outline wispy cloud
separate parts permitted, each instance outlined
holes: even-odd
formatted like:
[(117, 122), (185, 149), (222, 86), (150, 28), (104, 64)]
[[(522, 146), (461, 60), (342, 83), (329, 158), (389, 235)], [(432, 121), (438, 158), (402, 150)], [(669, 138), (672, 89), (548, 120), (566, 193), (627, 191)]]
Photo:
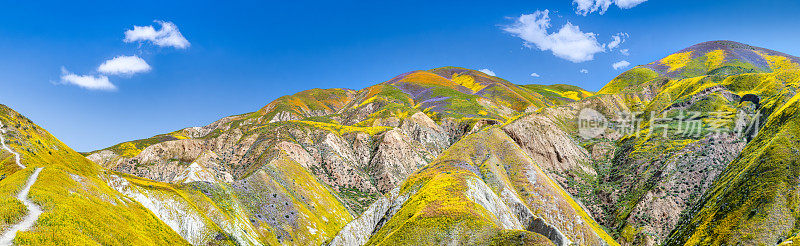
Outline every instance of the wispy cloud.
[(556, 56), (570, 61), (576, 63), (593, 60), (596, 53), (605, 52), (605, 45), (598, 42), (595, 34), (590, 32), (586, 33), (582, 32), (579, 27), (568, 22), (557, 31), (551, 34), (548, 30), (551, 25), (550, 23), (549, 10), (544, 10), (520, 16), (515, 23), (510, 26), (503, 28), (503, 30), (524, 40), (525, 46), (530, 48), (535, 47), (542, 51), (550, 51)]
[(588, 74), (589, 72), (589, 70), (585, 69), (580, 69), (579, 72), (583, 74)]
[(634, 7), (642, 3), (648, 1), (646, 0), (616, 0), (615, 3), (617, 6), (623, 9), (629, 9)]
[(631, 64), (627, 61), (623, 60), (618, 62), (612, 64), (612, 68), (613, 66), (614, 70), (616, 70), (627, 67)]
[(620, 49), (620, 53), (623, 55), (628, 56), (630, 55), (629, 50), (630, 49)]
[(68, 84), (76, 85), (83, 88), (91, 90), (100, 90), (113, 91), (117, 89), (115, 85), (114, 85), (109, 81), (108, 77), (101, 75), (96, 76), (90, 75), (78, 75), (68, 71), (66, 68), (62, 67), (61, 70), (61, 83)]
[(573, 0), (573, 4), (575, 5), (577, 14), (585, 16), (590, 13), (597, 12), (602, 15), (607, 11), (609, 7), (613, 4), (622, 9), (629, 9), (634, 7), (648, 0)]
[(491, 76), (496, 76), (496, 74), (491, 70), (484, 68), (485, 69), (480, 69), (479, 71)]
[(141, 58), (135, 55), (133, 56), (118, 56), (112, 59), (106, 61), (98, 67), (97, 71), (104, 74), (113, 75), (127, 75), (129, 76), (138, 73), (147, 72), (151, 70), (149, 64)]
[(174, 23), (170, 22), (156, 20), (155, 22), (159, 24), (161, 28), (157, 31), (152, 25), (146, 26), (134, 26), (134, 29), (125, 31), (125, 37), (124, 42), (150, 42), (158, 46), (165, 47), (172, 47), (180, 49), (188, 48), (190, 44), (180, 32), (178, 28)]
[(536, 78), (540, 77), (541, 76), (537, 73), (531, 73), (530, 76)]
[(608, 49), (611, 50), (612, 50), (618, 47), (623, 43), (624, 43), (629, 36), (627, 33), (617, 33), (619, 34), (612, 35), (612, 41), (607, 44)]

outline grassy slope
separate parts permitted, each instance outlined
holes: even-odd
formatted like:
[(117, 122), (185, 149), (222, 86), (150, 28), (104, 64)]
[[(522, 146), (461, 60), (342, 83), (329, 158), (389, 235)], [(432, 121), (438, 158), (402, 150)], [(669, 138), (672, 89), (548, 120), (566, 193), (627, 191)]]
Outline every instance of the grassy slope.
[(702, 245), (721, 245), (734, 243), (763, 244), (775, 243), (796, 234), (799, 229), (795, 223), (800, 216), (793, 208), (798, 206), (797, 202), (800, 197), (795, 188), (799, 184), (796, 178), (800, 173), (800, 163), (797, 158), (800, 154), (798, 136), (800, 136), (800, 95), (798, 95), (771, 116), (758, 135), (718, 179), (711, 190), (706, 194), (702, 203), (695, 207), (698, 211), (688, 223), (680, 227), (673, 233), (671, 244)]
[[(686, 110), (701, 112), (700, 118), (706, 129), (710, 124), (711, 112), (726, 112), (729, 118), (744, 106), (737, 101), (729, 102), (722, 92), (714, 92), (702, 97), (697, 96), (709, 88), (718, 87), (737, 96), (751, 94), (762, 98), (760, 111), (764, 116), (779, 111), (781, 106), (796, 92), (798, 77), (797, 58), (777, 52), (730, 42), (707, 42), (685, 49), (656, 62), (642, 66), (638, 66), (620, 75), (604, 87), (598, 94), (612, 94), (622, 97), (631, 109), (644, 111), (639, 118), (643, 127), (649, 127), (650, 111), (659, 114), (677, 104), (693, 102)], [(656, 131), (654, 136), (646, 136), (650, 131), (643, 131), (633, 135), (625, 136), (616, 144), (619, 148), (605, 183), (601, 185), (600, 190), (620, 190), (624, 191), (611, 209), (611, 223), (616, 225), (612, 232), (628, 241), (637, 236), (640, 224), (628, 224), (632, 211), (658, 181), (659, 177), (673, 174), (662, 174), (663, 164), (685, 155), (677, 155), (687, 146), (704, 138), (710, 132), (702, 132), (699, 137), (673, 135), (661, 136), (661, 131)], [(690, 211), (689, 217), (696, 212), (701, 217), (682, 222), (670, 238), (672, 244), (726, 244), (758, 237), (776, 239), (776, 230), (766, 228), (760, 232), (748, 223), (763, 225), (738, 215), (730, 214), (732, 200), (720, 201), (722, 193), (739, 198), (740, 190), (730, 187), (732, 181), (721, 181), (741, 164), (744, 154), (733, 162), (700, 201), (704, 206), (702, 212)], [(751, 153), (758, 148), (764, 148), (763, 143), (753, 140), (743, 153)], [(772, 158), (770, 165), (785, 166), (788, 156)], [(771, 182), (750, 176), (747, 182), (756, 186)], [(672, 118), (677, 116), (677, 111), (670, 111), (666, 116)], [(667, 122), (669, 128), (675, 130), (676, 124)], [(773, 219), (781, 217), (773, 213)], [(725, 213), (726, 221), (720, 221)], [(736, 204), (743, 204), (741, 200)]]
[[(136, 186), (137, 192), (164, 201), (170, 201), (174, 204), (180, 204), (186, 214), (196, 214), (207, 229), (203, 232), (213, 237), (218, 233), (242, 244), (247, 244), (259, 242), (270, 244), (297, 245), (317, 245), (332, 237), (346, 223), (352, 220), (352, 216), (330, 190), (300, 165), (287, 157), (282, 157), (271, 162), (248, 177), (245, 182), (232, 185), (222, 183), (210, 184), (206, 183), (170, 184), (119, 174)], [(304, 218), (282, 223), (268, 221), (254, 224), (250, 222), (269, 214), (277, 218)], [(235, 235), (241, 231), (245, 232), (241, 235)]]
[[(328, 187), (319, 181), (307, 170), (290, 158), (284, 156), (271, 162), (261, 170), (247, 178), (251, 188), (247, 190), (238, 189), (237, 193), (250, 213), (282, 213), (289, 217), (301, 218), (292, 223), (277, 223), (266, 226), (262, 225), (260, 229), (263, 236), (265, 228), (268, 232), (267, 235), (276, 234), (274, 239), (267, 237), (268, 242), (280, 242), (281, 244), (310, 245), (320, 244), (334, 236), (347, 222), (351, 221), (353, 217), (344, 205)], [(291, 201), (284, 207), (279, 203), (269, 201), (271, 195), (274, 199), (275, 193), (285, 197), (283, 201)], [(274, 209), (269, 209), (265, 206), (279, 206)], [(280, 236), (281, 232), (289, 237)]]
[(720, 245), (737, 243), (756, 244), (774, 244), (796, 235), (800, 229), (796, 223), (800, 217), (796, 209), (800, 197), (795, 188), (798, 184), (797, 178), (800, 174), (800, 163), (797, 158), (800, 154), (798, 137), (800, 137), (800, 95), (796, 94), (800, 80), (800, 66), (794, 61), (784, 56), (760, 53), (769, 63), (772, 73), (744, 75), (730, 79), (726, 84), (744, 93), (759, 95), (762, 99), (762, 113), (768, 117), (755, 138), (748, 143), (744, 151), (728, 167), (714, 183), (713, 187), (704, 195), (700, 203), (693, 208), (690, 217), (672, 233), (668, 245)]
[[(184, 240), (140, 204), (131, 201), (108, 186), (104, 180), (106, 174), (103, 169), (71, 149), (23, 116), (0, 104), (0, 118), (8, 128), (7, 139), (10, 146), (22, 155), (22, 160), (29, 168), (9, 172), (7, 167), (3, 174), (8, 176), (0, 182), (0, 197), (3, 197), (0, 213), (3, 217), (2, 225), (6, 226), (19, 220), (27, 211), (12, 199), (36, 167), (45, 167), (30, 192), (31, 200), (40, 205), (44, 211), (32, 231), (18, 233), (16, 243), (22, 245), (70, 245), (89, 244), (120, 245), (143, 245), (186, 244)], [(9, 163), (7, 157), (3, 162), (6, 167)]]

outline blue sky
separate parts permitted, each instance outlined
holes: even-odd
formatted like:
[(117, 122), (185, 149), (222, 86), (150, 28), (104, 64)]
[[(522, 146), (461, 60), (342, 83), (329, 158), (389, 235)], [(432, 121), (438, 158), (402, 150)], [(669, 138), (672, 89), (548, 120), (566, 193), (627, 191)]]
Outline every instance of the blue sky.
[[(213, 2), (111, 1), (96, 2), (30, 1), (2, 1), (0, 13), (0, 101), (30, 118), (76, 150), (87, 151), (192, 126), (205, 125), (225, 116), (255, 111), (277, 97), (312, 88), (361, 88), (384, 81), (407, 71), (452, 65), (476, 69), (490, 69), (500, 77), (519, 84), (572, 84), (595, 91), (625, 69), (614, 70), (611, 64), (625, 60), (634, 65), (647, 63), (699, 42), (724, 39), (742, 42), (796, 55), (800, 54), (800, 35), (795, 30), (800, 21), (800, 1), (709, 1), (651, 0), (629, 7), (631, 0), (619, 0), (604, 12), (580, 13), (573, 0), (529, 1), (460, 1), (448, 2), (406, 1), (402, 2), (370, 1), (303, 2), (299, 1), (243, 2), (227, 1), (225, 5)], [(580, 50), (586, 50), (586, 45), (601, 45), (605, 52), (591, 51), (591, 60), (585, 54), (567, 54), (579, 49), (567, 47), (554, 35), (567, 23), (580, 30), (579, 34), (593, 33), (595, 41), (583, 42)], [(544, 30), (544, 38), (523, 40), (520, 33), (508, 32), (522, 15), (542, 14), (546, 9), (550, 27)], [(182, 47), (158, 37), (145, 35), (136, 40), (125, 41), (126, 31), (150, 25), (156, 31), (163, 27), (154, 20), (173, 23), (187, 43)], [(65, 83), (63, 77), (70, 74), (98, 78), (105, 76), (115, 89), (88, 89)], [(143, 62), (147, 65), (131, 68), (129, 63), (113, 63), (101, 72), (98, 66), (119, 56), (127, 56), (129, 62)], [(623, 42), (612, 50), (607, 47), (613, 36), (625, 33)], [(629, 49), (629, 55), (621, 54), (620, 49)], [(559, 57), (550, 50), (562, 50)], [(548, 48), (540, 50), (535, 42)]]

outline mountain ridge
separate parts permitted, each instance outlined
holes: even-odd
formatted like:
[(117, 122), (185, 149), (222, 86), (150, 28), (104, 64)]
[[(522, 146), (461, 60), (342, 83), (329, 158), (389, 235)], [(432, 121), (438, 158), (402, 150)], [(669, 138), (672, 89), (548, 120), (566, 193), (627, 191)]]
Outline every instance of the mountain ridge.
[[(150, 233), (147, 243), (274, 245), (439, 244), (452, 241), (477, 244), (508, 243), (516, 239), (547, 245), (699, 245), (737, 242), (772, 243), (799, 235), (790, 222), (799, 218), (790, 209), (799, 195), (791, 192), (796, 161), (792, 159), (798, 134), (795, 119), (800, 73), (798, 57), (730, 41), (709, 41), (692, 46), (655, 61), (626, 71), (595, 93), (570, 85), (519, 85), (471, 69), (446, 67), (408, 72), (364, 89), (312, 89), (281, 97), (254, 112), (225, 117), (203, 127), (191, 127), (78, 155), (20, 114), (3, 107), (2, 121), (10, 120), (8, 144), (21, 154), (27, 169), (18, 169), (11, 153), (0, 153), (0, 193), (12, 194), (34, 167), (48, 166), (31, 192), (34, 202), (40, 197), (70, 201), (77, 199), (63, 194), (73, 192), (130, 206), (101, 205), (96, 221), (117, 221), (105, 211), (136, 215), (144, 219), (120, 229), (135, 236), (148, 230), (140, 225), (155, 225), (163, 233)], [(613, 120), (617, 114), (631, 114), (640, 130), (630, 133), (612, 126), (589, 138), (580, 133), (579, 116), (587, 107)], [(59, 240), (36, 233), (52, 229), (51, 216), (74, 217), (47, 200), (43, 202), (44, 214), (33, 231), (22, 233), (16, 239), (19, 244)], [(703, 130), (696, 135), (678, 134), (681, 110), (696, 111)], [(22, 212), (18, 203), (5, 199), (0, 228), (17, 220)], [(734, 122), (716, 126), (720, 132), (709, 131), (718, 112)], [(124, 239), (124, 233), (112, 233), (97, 241), (112, 244)], [(790, 221), (773, 230), (747, 230), (781, 220)], [(762, 190), (757, 184), (769, 184), (776, 189)], [(55, 181), (78, 185), (52, 186)], [(751, 131), (735, 132), (740, 125)], [(664, 115), (656, 121), (649, 113)], [(740, 204), (734, 210), (726, 204)]]

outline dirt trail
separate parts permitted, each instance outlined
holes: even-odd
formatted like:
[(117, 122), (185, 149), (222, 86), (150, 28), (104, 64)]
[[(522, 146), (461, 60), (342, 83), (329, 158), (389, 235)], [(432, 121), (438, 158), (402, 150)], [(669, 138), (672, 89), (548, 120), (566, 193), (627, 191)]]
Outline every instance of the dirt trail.
[(20, 161), (20, 155), (16, 152), (14, 151), (5, 144), (5, 140), (4, 135), (6, 132), (6, 130), (1, 128), (5, 127), (4, 126), (2, 122), (0, 122), (0, 145), (2, 145), (2, 148), (11, 153), (15, 155), (15, 160), (17, 165), (21, 167), (22, 169), (26, 168)]
[(0, 236), (0, 246), (12, 245), (14, 239), (18, 231), (26, 231), (31, 228), (42, 213), (41, 208), (28, 199), (28, 194), (33, 184), (37, 181), (39, 174), (44, 168), (37, 168), (28, 180), (24, 188), (20, 192), (16, 197), (28, 208), (28, 213), (21, 222), (13, 226), (7, 231)]

